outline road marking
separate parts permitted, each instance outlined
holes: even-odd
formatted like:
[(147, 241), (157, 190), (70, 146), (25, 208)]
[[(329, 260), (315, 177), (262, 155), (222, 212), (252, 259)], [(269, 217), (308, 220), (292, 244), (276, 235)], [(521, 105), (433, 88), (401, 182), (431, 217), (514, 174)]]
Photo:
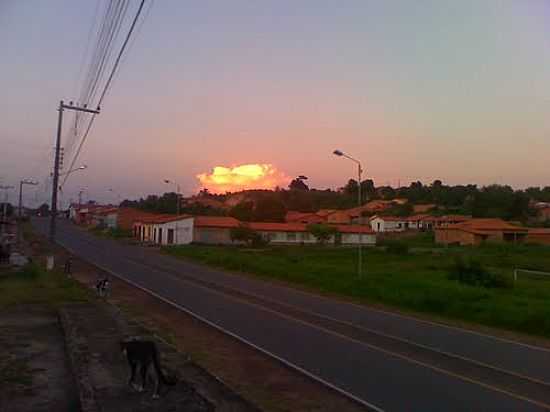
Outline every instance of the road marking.
[[(326, 328), (285, 314), (239, 298), (224, 293), (180, 278), (170, 273), (165, 272), (158, 269), (151, 268), (160, 273), (167, 275), (174, 280), (180, 281), (222, 296), (226, 298), (238, 301), (244, 304), (252, 306), (262, 310), (298, 323), (301, 323), (312, 328), (320, 330), (326, 333), (354, 343), (386, 354), (427, 368), (452, 377), (507, 395), (511, 397), (525, 401), (550, 410), (550, 405), (509, 391), (454, 372), (449, 371), (392, 351), (384, 349), (372, 344), (358, 340)], [(136, 265), (148, 266), (132, 260), (128, 258), (123, 258)]]
[[(217, 294), (227, 298), (235, 300), (273, 314), (310, 327), (372, 349), (436, 371), (443, 374), (504, 394), (508, 396), (528, 402), (550, 410), (550, 405), (526, 397), (479, 381), (414, 359), (358, 340), (331, 330), (262, 306), (227, 294), (207, 287), (188, 280), (183, 279), (165, 271), (166, 269), (156, 269), (143, 263), (134, 261), (124, 256), (122, 257), (131, 263), (151, 268), (170, 277), (175, 280), (181, 281)], [(303, 373), (312, 378), (364, 405), (373, 408), (378, 411), (382, 411), (379, 408), (334, 385), (315, 375), (256, 345), (244, 338), (239, 336), (212, 322), (190, 310), (172, 301), (161, 296), (147, 288), (141, 286), (123, 276), (95, 263), (91, 262), (92, 264), (97, 266), (116, 277), (120, 278), (138, 288), (145, 291), (162, 300), (196, 317), (200, 320), (218, 329), (268, 355), (280, 361), (286, 365)], [(534, 378), (524, 377), (526, 379), (545, 384), (544, 382), (538, 382)], [(97, 249), (101, 249), (92, 243), (87, 241), (87, 243), (92, 244)], [(69, 247), (65, 247), (75, 254)], [(506, 374), (508, 371), (503, 370)], [(334, 320), (338, 322), (344, 321)], [(465, 361), (469, 361), (466, 357)]]
[(537, 384), (550, 387), (550, 383), (536, 378), (502, 368), (460, 355), (445, 351), (404, 338), (382, 332), (347, 321), (331, 317), (314, 311), (310, 311), (301, 307), (288, 303), (275, 300), (263, 295), (259, 295), (251, 292), (244, 292), (239, 289), (209, 281), (205, 281), (183, 274), (176, 274), (177, 271), (169, 268), (164, 268), (124, 257), (125, 260), (169, 274), (189, 283), (197, 284), (210, 290), (205, 284), (210, 284), (216, 287), (229, 290), (245, 296), (250, 296), (254, 298), (285, 307), (313, 316), (354, 328), (355, 329), (394, 340), (424, 349), (448, 357), (456, 359), (521, 379)]
[[(204, 323), (224, 333), (282, 363), (289, 368), (297, 371), (322, 384), (344, 396), (362, 405), (371, 409), (376, 412), (385, 412), (384, 410), (327, 381), (320, 377), (302, 368), (267, 350), (236, 334), (209, 320), (194, 312), (160, 295), (155, 292), (132, 281), (121, 275), (114, 272), (100, 264), (88, 261), (93, 265), (117, 278), (121, 279), (133, 286), (192, 316)], [(73, 254), (79, 256), (85, 260), (89, 260), (81, 256), (68, 246), (63, 246)]]

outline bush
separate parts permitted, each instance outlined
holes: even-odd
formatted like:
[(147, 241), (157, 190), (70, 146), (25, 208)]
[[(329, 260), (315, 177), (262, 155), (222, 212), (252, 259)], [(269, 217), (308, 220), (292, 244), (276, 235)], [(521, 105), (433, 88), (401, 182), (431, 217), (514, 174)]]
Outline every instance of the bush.
[(457, 257), (449, 270), (448, 278), (451, 280), (456, 280), (460, 283), (475, 286), (489, 288), (498, 288), (511, 287), (511, 283), (506, 277), (499, 273), (495, 273), (487, 269), (480, 261), (472, 259), (466, 260), (461, 257)]
[(409, 253), (409, 245), (406, 243), (402, 241), (394, 240), (387, 240), (382, 243), (382, 245), (386, 247), (386, 252), (393, 254), (400, 255), (405, 255)]

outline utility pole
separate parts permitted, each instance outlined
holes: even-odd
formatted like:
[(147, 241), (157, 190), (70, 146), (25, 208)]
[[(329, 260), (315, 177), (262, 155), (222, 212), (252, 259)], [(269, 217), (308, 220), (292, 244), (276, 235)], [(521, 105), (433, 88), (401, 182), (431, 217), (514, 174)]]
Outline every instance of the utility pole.
[(74, 106), (71, 101), (68, 106), (61, 100), (59, 104), (58, 113), (58, 121), (56, 142), (55, 151), (55, 155), (52, 190), (51, 211), (49, 233), (49, 240), (55, 243), (57, 208), (57, 198), (59, 187), (59, 174), (61, 137), (62, 131), (63, 112), (65, 109), (96, 114), (100, 113), (99, 107), (95, 110), (86, 108), (86, 104), (84, 107)]

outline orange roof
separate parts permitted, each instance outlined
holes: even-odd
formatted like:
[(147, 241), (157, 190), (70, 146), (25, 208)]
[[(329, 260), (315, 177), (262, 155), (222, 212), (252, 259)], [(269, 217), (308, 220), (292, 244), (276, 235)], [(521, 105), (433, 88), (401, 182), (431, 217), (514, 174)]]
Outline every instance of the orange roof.
[[(295, 232), (307, 232), (308, 230), (306, 224), (298, 223), (280, 223), (258, 222), (250, 222), (246, 225), (254, 230), (261, 231)], [(335, 227), (339, 232), (344, 233), (373, 233), (372, 229), (368, 226), (354, 225), (331, 225), (331, 227)]]
[(93, 214), (105, 215), (113, 213), (118, 212), (118, 208), (114, 207), (107, 207), (103, 208), (102, 206), (102, 208), (98, 208), (92, 211)]
[(317, 218), (317, 220), (322, 218), (321, 217), (314, 213), (307, 212), (289, 211), (286, 213), (285, 220), (287, 222), (294, 222), (299, 221), (306, 218), (313, 219)]
[(545, 235), (550, 236), (550, 228), (529, 228), (528, 230), (528, 234), (531, 235)]
[[(471, 233), (478, 234), (489, 234), (496, 231), (522, 233), (527, 233), (529, 229), (511, 224), (501, 219), (493, 218), (477, 218), (475, 219), (470, 219), (464, 222), (451, 225), (446, 228), (452, 230), (460, 230)], [(446, 230), (437, 228), (436, 230)]]
[(408, 218), (406, 217), (389, 216), (385, 216), (375, 215), (370, 218), (370, 220), (377, 218), (381, 219), (385, 221), (397, 221), (404, 222), (408, 220)]
[(191, 218), (191, 215), (183, 215), (161, 214), (157, 214), (159, 215), (144, 216), (135, 220), (138, 222), (150, 224), (161, 224)]
[(232, 217), (220, 216), (195, 216), (194, 222), (194, 226), (199, 227), (208, 227), (227, 228), (238, 227), (240, 224), (239, 220)]
[(316, 213), (317, 215), (323, 217), (328, 216), (328, 215), (337, 211), (336, 209), (321, 209), (317, 212)]

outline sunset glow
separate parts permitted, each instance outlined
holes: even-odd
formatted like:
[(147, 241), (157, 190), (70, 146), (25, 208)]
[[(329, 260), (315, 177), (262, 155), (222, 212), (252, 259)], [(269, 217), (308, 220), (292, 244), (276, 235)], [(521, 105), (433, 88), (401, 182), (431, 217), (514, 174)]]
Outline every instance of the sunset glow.
[(279, 171), (271, 164), (246, 164), (230, 167), (218, 166), (214, 167), (211, 173), (204, 173), (197, 175), (202, 187), (214, 193), (221, 193), (237, 191), (247, 189), (272, 189), (278, 186), (286, 186), (290, 180), (284, 173)]

